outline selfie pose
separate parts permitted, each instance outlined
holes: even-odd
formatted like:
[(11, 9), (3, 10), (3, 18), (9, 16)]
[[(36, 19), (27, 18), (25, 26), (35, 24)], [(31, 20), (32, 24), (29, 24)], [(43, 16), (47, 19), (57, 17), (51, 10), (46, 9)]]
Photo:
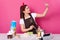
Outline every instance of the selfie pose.
[(47, 12), (48, 12), (48, 4), (46, 3), (45, 5), (46, 7), (44, 12), (40, 14), (41, 13), (31, 13), (30, 9), (28, 5), (24, 5), (24, 3), (20, 8), (20, 24), (22, 32), (26, 32), (24, 33), (29, 32), (33, 32), (33, 34), (37, 34), (37, 30), (40, 30), (38, 26), (35, 21), (35, 18), (41, 17), (45, 17)]

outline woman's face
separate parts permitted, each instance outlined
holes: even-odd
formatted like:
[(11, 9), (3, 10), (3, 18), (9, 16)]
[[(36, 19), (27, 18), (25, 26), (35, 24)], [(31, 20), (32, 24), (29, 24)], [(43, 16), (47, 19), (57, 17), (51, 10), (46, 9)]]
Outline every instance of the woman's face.
[(25, 13), (30, 13), (30, 10), (28, 6), (26, 6), (24, 12)]

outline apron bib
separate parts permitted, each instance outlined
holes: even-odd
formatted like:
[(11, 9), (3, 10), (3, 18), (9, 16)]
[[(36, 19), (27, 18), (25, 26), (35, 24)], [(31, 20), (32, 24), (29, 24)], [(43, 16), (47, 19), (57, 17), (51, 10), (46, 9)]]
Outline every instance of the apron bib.
[(27, 28), (25, 29), (30, 28), (31, 25), (34, 25), (34, 28), (33, 29), (28, 31), (29, 32), (33, 32), (33, 34), (37, 34), (36, 29), (37, 31), (38, 25), (37, 26), (32, 16), (31, 15), (30, 13), (29, 16), (30, 14), (30, 18), (26, 19), (24, 17), (25, 28)]

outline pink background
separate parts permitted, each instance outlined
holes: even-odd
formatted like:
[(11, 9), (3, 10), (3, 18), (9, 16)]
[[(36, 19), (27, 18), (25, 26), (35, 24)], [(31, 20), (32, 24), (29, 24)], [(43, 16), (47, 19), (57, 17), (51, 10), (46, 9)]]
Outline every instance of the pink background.
[(17, 33), (21, 33), (20, 24), (19, 26), (20, 13), (20, 6), (21, 6), (23, 2), (28, 5), (31, 9), (32, 12), (41, 13), (45, 10), (45, 5), (44, 5), (46, 1), (49, 5), (49, 9), (48, 12), (46, 16), (42, 18), (39, 18), (35, 21), (37, 21), (38, 25), (42, 26), (40, 27), (42, 28), (46, 31), (44, 32), (53, 33), (60, 33), (60, 0), (0, 0), (0, 33), (7, 33), (9, 31), (10, 27), (10, 22), (13, 20), (17, 21), (17, 31), (16, 29)]

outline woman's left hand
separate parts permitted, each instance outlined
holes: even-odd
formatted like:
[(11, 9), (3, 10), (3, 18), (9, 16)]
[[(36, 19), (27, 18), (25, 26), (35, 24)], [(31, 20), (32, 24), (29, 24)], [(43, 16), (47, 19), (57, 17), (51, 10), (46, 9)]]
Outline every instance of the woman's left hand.
[(38, 31), (40, 31), (40, 27), (38, 27)]

